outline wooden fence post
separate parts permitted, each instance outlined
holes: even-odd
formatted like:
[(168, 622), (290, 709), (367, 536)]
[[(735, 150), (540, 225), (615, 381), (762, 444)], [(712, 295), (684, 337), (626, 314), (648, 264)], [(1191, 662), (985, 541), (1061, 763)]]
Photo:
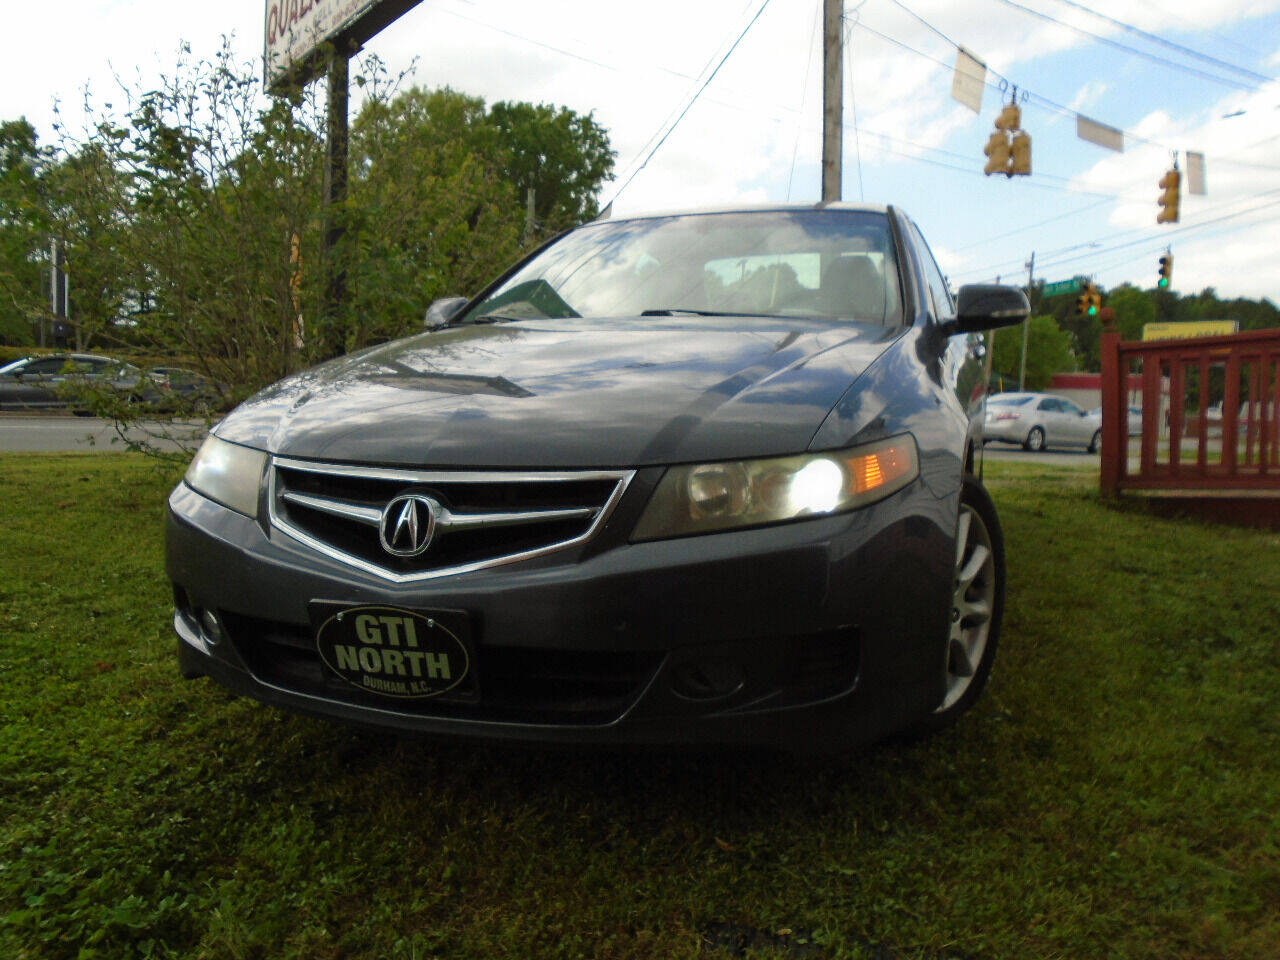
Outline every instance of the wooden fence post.
[(1103, 324), (1100, 340), (1101, 380), (1102, 438), (1100, 469), (1100, 492), (1103, 497), (1113, 498), (1118, 495), (1119, 481), (1123, 467), (1121, 458), (1127, 456), (1127, 430), (1128, 416), (1125, 402), (1125, 380), (1127, 371), (1121, 369), (1119, 354), (1120, 334), (1115, 325), (1111, 308), (1105, 306), (1098, 315)]

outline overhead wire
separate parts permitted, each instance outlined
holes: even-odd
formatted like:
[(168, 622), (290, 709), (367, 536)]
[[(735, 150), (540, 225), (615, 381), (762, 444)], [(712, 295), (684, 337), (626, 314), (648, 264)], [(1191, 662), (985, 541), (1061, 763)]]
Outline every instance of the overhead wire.
[[(858, 122), (854, 78), (851, 52), (851, 39), (853, 24), (846, 15), (842, 32), (842, 45), (846, 55), (842, 57), (847, 75), (851, 115), (853, 120), (856, 163), (858, 178), (860, 200), (865, 203), (865, 196), (859, 126)], [(860, 17), (860, 10), (867, 0), (862, 0), (851, 14), (856, 17)]]
[(1208, 81), (1244, 90), (1257, 90), (1258, 84), (1247, 84), (1198, 69), (1143, 50), (1138, 49), (1084, 29), (1019, 3), (1014, 0), (996, 0), (998, 2), (1089, 38), (1105, 45)]
[(755, 14), (743, 29), (728, 50), (689, 100), (679, 115), (649, 152), (644, 159), (615, 193), (606, 207), (611, 206), (621, 195), (634, 179), (647, 165), (650, 160), (672, 134), (700, 96), (729, 58), (769, 5), (772, 0), (763, 0)]
[(1149, 32), (1104, 13), (1085, 6), (1075, 0), (1057, 0), (1055, 1), (1090, 15), (1143, 38), (1197, 59), (1253, 78), (1263, 83), (1274, 82), (1276, 78), (1267, 76), (1252, 70), (1204, 53)]
[(808, 35), (810, 39), (809, 54), (807, 59), (799, 111), (797, 116), (796, 135), (787, 186), (786, 200), (790, 201), (801, 133), (803, 128), (804, 110), (807, 99), (813, 59), (818, 39), (818, 17), (821, 7), (821, 0), (814, 0), (814, 14)]
[[(944, 61), (872, 27), (859, 20), (855, 25), (889, 43), (948, 70), (954, 69), (954, 64)], [(1023, 94), (1031, 101), (1069, 120), (1079, 116), (1079, 112), (1021, 86)], [(1220, 155), (1206, 155), (1206, 159), (1216, 164), (1221, 164), (1268, 170), (1280, 170), (1276, 165), (1260, 164)], [(960, 45), (898, 0), (889, 0), (950, 45), (958, 49)], [(1144, 137), (1127, 130), (1119, 130), (1125, 140), (1140, 143), (1173, 153), (1175, 147)], [(1006, 86), (1013, 86), (1012, 80), (987, 65), (987, 72), (1001, 80)], [(984, 86), (1003, 95), (1005, 88), (989, 80), (983, 80)]]
[[(1096, 240), (1055, 251), (1049, 251), (1041, 255), (1038, 265), (1044, 270), (1079, 261), (1102, 256), (1145, 243), (1153, 243), (1160, 248), (1168, 244), (1168, 237), (1185, 235), (1198, 230), (1280, 204), (1280, 198), (1258, 205), (1255, 196), (1232, 202), (1246, 202), (1250, 205), (1209, 219), (1186, 224), (1163, 231), (1159, 238), (1152, 238), (1146, 228), (1134, 228), (1114, 236), (1119, 237), (1141, 232), (1144, 236), (1106, 245), (1100, 240)], [(989, 274), (1016, 261), (1000, 261), (983, 267), (957, 271), (956, 276), (968, 276)], [(1091, 247), (1090, 252), (1066, 256), (1059, 255), (1087, 246)], [(1265, 197), (1280, 193), (1278, 188), (1260, 195)]]

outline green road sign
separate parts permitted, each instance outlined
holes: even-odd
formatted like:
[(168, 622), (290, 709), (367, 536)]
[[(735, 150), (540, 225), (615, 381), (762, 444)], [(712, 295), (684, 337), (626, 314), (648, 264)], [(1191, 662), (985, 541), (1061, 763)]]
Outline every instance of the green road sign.
[(1042, 291), (1042, 295), (1047, 297), (1061, 294), (1074, 292), (1080, 288), (1080, 278), (1072, 278), (1074, 279), (1045, 284)]

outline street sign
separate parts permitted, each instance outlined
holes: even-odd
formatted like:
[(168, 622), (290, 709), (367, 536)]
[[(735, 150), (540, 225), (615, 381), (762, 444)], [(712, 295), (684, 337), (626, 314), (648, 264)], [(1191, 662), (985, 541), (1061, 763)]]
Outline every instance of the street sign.
[(1074, 279), (1045, 284), (1042, 290), (1042, 296), (1053, 296), (1062, 294), (1075, 292), (1080, 286), (1080, 278), (1072, 278)]
[(1232, 335), (1239, 332), (1239, 320), (1203, 320), (1201, 321), (1166, 322), (1156, 322), (1148, 323), (1143, 326), (1142, 341), (1169, 339), (1183, 339), (1210, 336)]

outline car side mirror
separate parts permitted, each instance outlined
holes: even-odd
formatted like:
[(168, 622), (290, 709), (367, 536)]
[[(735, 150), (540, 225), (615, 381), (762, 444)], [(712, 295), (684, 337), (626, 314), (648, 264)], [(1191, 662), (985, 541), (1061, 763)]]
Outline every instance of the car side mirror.
[(1014, 287), (991, 284), (967, 284), (960, 288), (957, 298), (957, 314), (955, 319), (945, 324), (947, 335), (978, 332), (1022, 323), (1029, 316), (1030, 306), (1025, 293)]
[(469, 301), (464, 297), (446, 297), (436, 299), (429, 307), (425, 314), (423, 326), (430, 330), (438, 329), (446, 325)]

